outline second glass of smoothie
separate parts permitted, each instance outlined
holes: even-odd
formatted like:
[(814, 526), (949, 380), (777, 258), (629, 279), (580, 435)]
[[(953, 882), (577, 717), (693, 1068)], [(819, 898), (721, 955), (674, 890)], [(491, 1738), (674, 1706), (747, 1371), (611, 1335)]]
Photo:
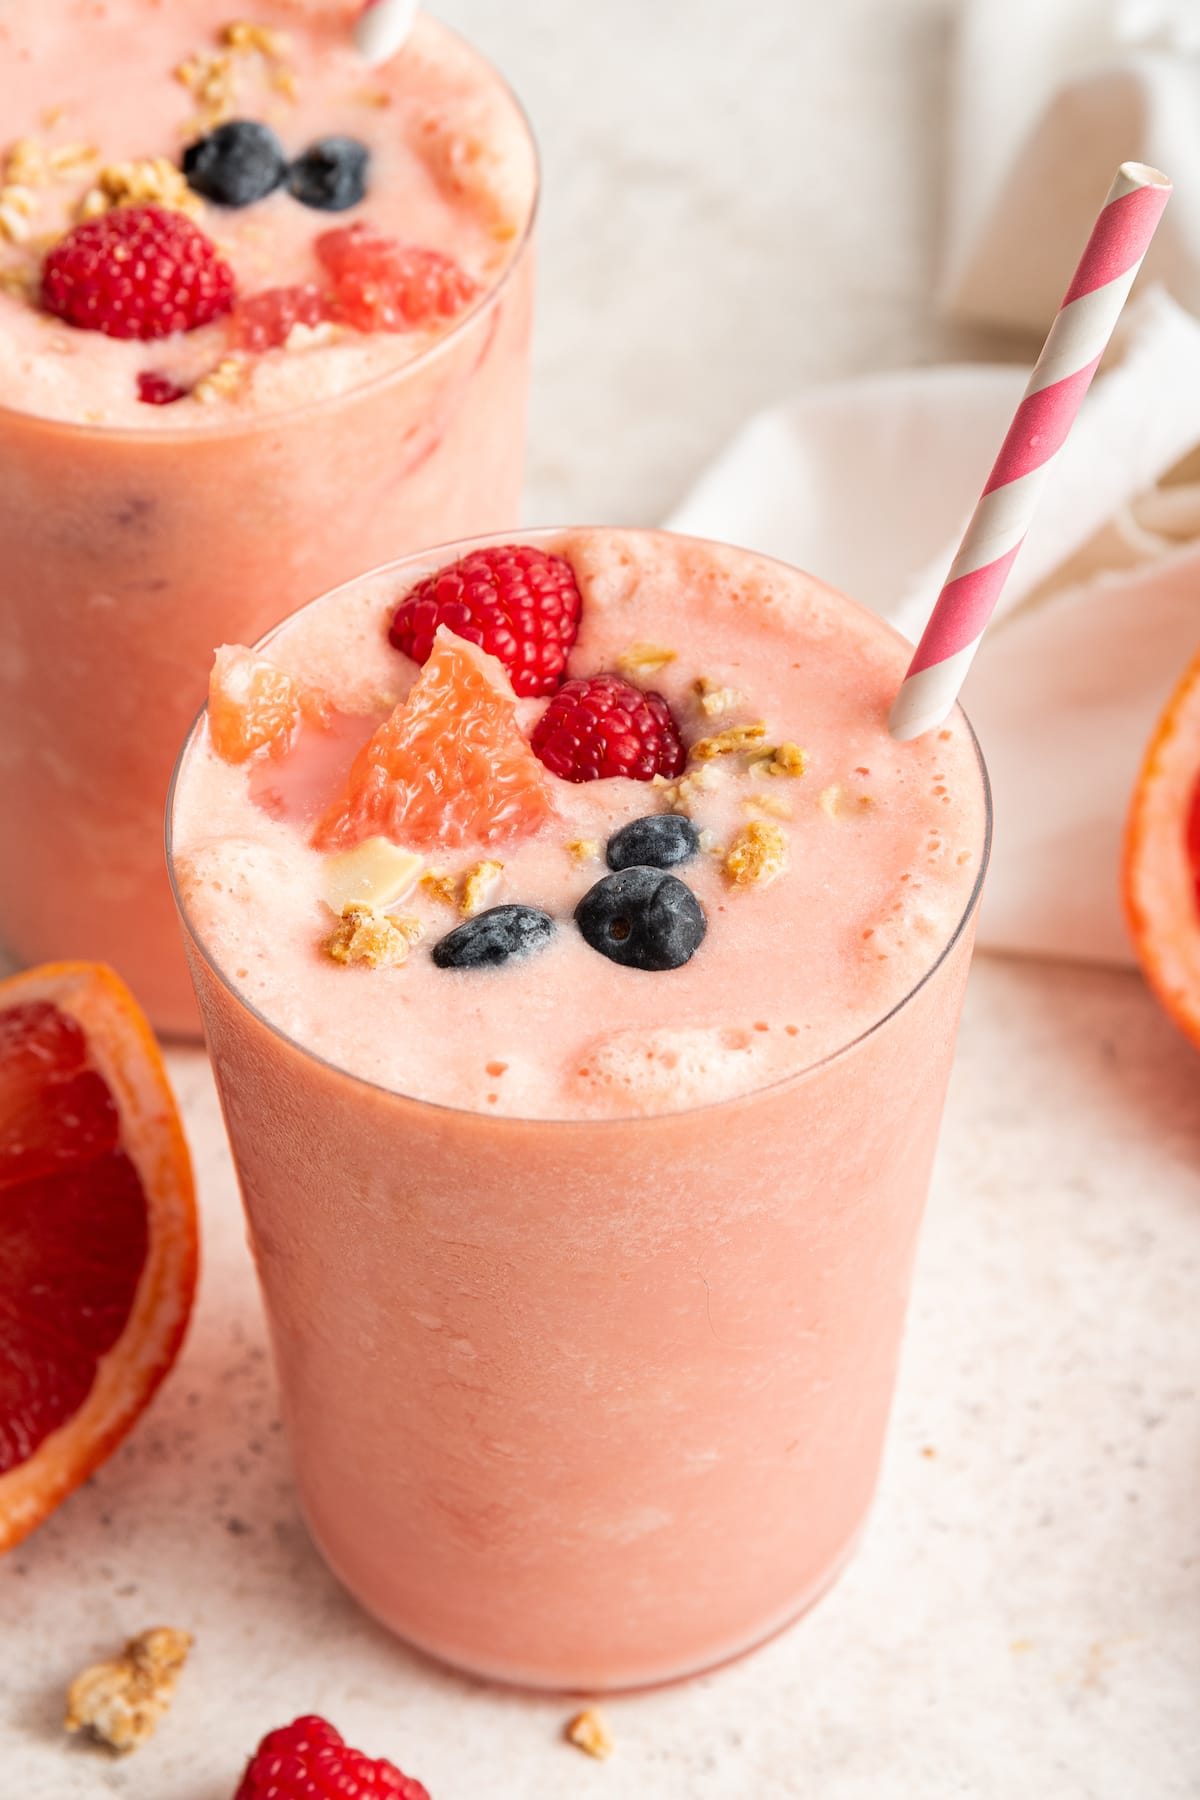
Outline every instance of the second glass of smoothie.
[[(0, 8), (0, 596), (6, 629), (0, 688), (0, 944), (27, 961), (79, 955), (111, 962), (128, 978), (161, 1031), (194, 1032), (197, 1021), (161, 859), (160, 816), (177, 743), (201, 702), (212, 649), (225, 638), (252, 641), (283, 613), (374, 562), (434, 539), (513, 524), (519, 504), (532, 304), (536, 154), (518, 105), (490, 66), (446, 29), (422, 15), (406, 48), (381, 68), (366, 68), (352, 46), (353, 5), (257, 0), (248, 18), (217, 0), (111, 0), (105, 7), (65, 0), (52, 6)], [(42, 261), (79, 222), (148, 203), (192, 220), (230, 267), (238, 290), (234, 310), (194, 331), (146, 342), (79, 328), (47, 312), (40, 288)], [(237, 121), (268, 125), (289, 159), (316, 158), (254, 204), (229, 206), (201, 196), (182, 177), (184, 149)], [(315, 250), (321, 235), (360, 227), (412, 253), (405, 315), (371, 323), (375, 297), (359, 283), (356, 308), (309, 324), (334, 253)], [(363, 196), (322, 184), (321, 146), (333, 137), (366, 151)]]
[[(249, 1221), (301, 1500), (318, 1545), (361, 1603), (407, 1640), (463, 1668), (523, 1685), (596, 1691), (663, 1681), (712, 1666), (766, 1638), (818, 1599), (854, 1550), (877, 1480), (916, 1245), (966, 977), (991, 825), (986, 775), (964, 716), (911, 745), (892, 741), (885, 720), (909, 652), (889, 627), (809, 576), (752, 553), (662, 533), (593, 530), (455, 546), (381, 570), (299, 611), (260, 647), (287, 704), (255, 724), (230, 673), (263, 665), (227, 655), (178, 767), (168, 821), (171, 872)], [(545, 680), (544, 644), (491, 639), (524, 696), (515, 699), (501, 664), (437, 624), (463, 584), (493, 581), (567, 623), (567, 669)]]

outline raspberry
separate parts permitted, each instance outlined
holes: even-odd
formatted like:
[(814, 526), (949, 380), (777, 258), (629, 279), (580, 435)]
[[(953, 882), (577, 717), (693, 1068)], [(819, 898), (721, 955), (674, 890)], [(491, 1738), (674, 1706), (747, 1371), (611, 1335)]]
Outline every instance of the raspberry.
[(253, 352), (261, 352), (285, 345), (293, 326), (313, 327), (331, 318), (330, 302), (322, 290), (312, 285), (298, 285), (267, 289), (236, 302), (229, 325), (231, 341), (238, 347)]
[(339, 316), (364, 334), (376, 331), (402, 332), (454, 317), (479, 291), (477, 282), (451, 259), (434, 250), (404, 244), (381, 235), (362, 222), (323, 233), (316, 239), (316, 256), (332, 278)]
[(578, 782), (621, 776), (646, 782), (657, 775), (673, 779), (682, 773), (688, 758), (676, 724), (664, 697), (656, 692), (640, 690), (614, 674), (567, 680), (551, 701), (534, 730), (531, 741), (534, 752), (550, 770), (564, 780)]
[(425, 1787), (384, 1759), (373, 1760), (345, 1745), (344, 1739), (327, 1721), (313, 1715), (302, 1717), (264, 1737), (245, 1771), (233, 1800), (431, 1800)]
[(528, 546), (508, 545), (477, 550), (418, 583), (395, 612), (389, 634), (392, 645), (422, 665), (429, 657), (437, 629), (442, 625), (496, 657), (506, 669), (516, 694), (523, 697), (552, 695), (561, 684), (568, 653), (578, 634), (581, 600), (573, 569), (565, 559)]
[(43, 268), (41, 296), (43, 308), (80, 329), (96, 330), (117, 338), (153, 339), (205, 325), (231, 309), (235, 295), (235, 276), (207, 237), (182, 214), (153, 206), (120, 208), (74, 227), (48, 254)]
[(187, 396), (190, 391), (188, 387), (178, 384), (169, 377), (155, 371), (142, 371), (137, 375), (137, 388), (139, 400), (144, 403), (158, 406), (171, 404)]

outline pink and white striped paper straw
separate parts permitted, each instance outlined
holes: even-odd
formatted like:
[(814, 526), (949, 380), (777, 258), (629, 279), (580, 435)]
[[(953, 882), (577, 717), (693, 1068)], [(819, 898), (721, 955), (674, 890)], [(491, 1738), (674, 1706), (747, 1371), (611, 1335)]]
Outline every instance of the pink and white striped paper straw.
[(1067, 437), (1171, 193), (1171, 181), (1156, 169), (1128, 161), (1120, 166), (905, 677), (889, 715), (891, 736), (908, 741), (941, 723), (952, 709), (983, 633), (1028, 530), (1044, 478)]
[(354, 23), (354, 40), (359, 53), (370, 66), (378, 65), (388, 60), (399, 51), (411, 32), (418, 9), (419, 0), (367, 0), (364, 9)]

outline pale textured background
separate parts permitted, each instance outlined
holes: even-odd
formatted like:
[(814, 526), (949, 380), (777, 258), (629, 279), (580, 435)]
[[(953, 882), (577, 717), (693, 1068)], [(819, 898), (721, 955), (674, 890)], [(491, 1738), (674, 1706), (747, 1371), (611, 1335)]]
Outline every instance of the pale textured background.
[[(207, 1237), (203, 1302), (183, 1361), (146, 1423), (96, 1480), (0, 1569), (0, 1800), (230, 1800), (244, 1756), (264, 1729), (308, 1708), (326, 1711), (365, 1749), (393, 1754), (444, 1800), (1190, 1800), (1200, 1793), (1200, 1418), (1200, 1064), (1129, 976), (986, 962), (973, 975), (881, 1502), (861, 1559), (805, 1624), (738, 1666), (676, 1690), (609, 1703), (618, 1757), (596, 1766), (558, 1741), (567, 1706), (494, 1691), (439, 1671), (388, 1639), (343, 1597), (308, 1545), (292, 1499), (233, 1182), (206, 1068), (194, 1053), (172, 1059), (198, 1158)], [(930, 315), (948, 52), (948, 0), (762, 0), (736, 9), (704, 0), (452, 2), (440, 8), (506, 68), (535, 117), (548, 167), (528, 517), (655, 521), (749, 409), (812, 378), (1006, 346), (952, 340)], [(199, 1644), (171, 1718), (150, 1748), (119, 1764), (61, 1739), (61, 1690), (80, 1663), (157, 1621), (192, 1628)]]

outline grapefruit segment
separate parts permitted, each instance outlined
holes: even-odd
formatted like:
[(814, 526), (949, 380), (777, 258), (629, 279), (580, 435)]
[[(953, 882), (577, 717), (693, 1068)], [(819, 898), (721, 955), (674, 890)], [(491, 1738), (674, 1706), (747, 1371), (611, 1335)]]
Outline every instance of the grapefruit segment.
[(1134, 947), (1151, 988), (1180, 1028), (1200, 1046), (1200, 657), (1196, 658), (1171, 699), (1151, 741), (1134, 792), (1126, 829), (1123, 877), (1125, 911)]
[(217, 754), (230, 763), (241, 763), (262, 752), (274, 759), (285, 755), (302, 720), (325, 726), (331, 715), (326, 697), (302, 683), (275, 663), (242, 646), (223, 645), (216, 651), (210, 676), (208, 710), (210, 738)]
[(197, 1255), (191, 1167), (175, 1107), (151, 1030), (122, 983), (100, 965), (64, 963), (31, 970), (0, 984), (0, 1552), (21, 1540), (109, 1454), (141, 1413), (179, 1350), (193, 1298)]
[(532, 834), (554, 815), (549, 778), (518, 727), (513, 690), (498, 660), (441, 627), (411, 693), (380, 726), (352, 763), (344, 791), (319, 822), (313, 841), (323, 851), (346, 849), (377, 834), (415, 850), (494, 844)]

